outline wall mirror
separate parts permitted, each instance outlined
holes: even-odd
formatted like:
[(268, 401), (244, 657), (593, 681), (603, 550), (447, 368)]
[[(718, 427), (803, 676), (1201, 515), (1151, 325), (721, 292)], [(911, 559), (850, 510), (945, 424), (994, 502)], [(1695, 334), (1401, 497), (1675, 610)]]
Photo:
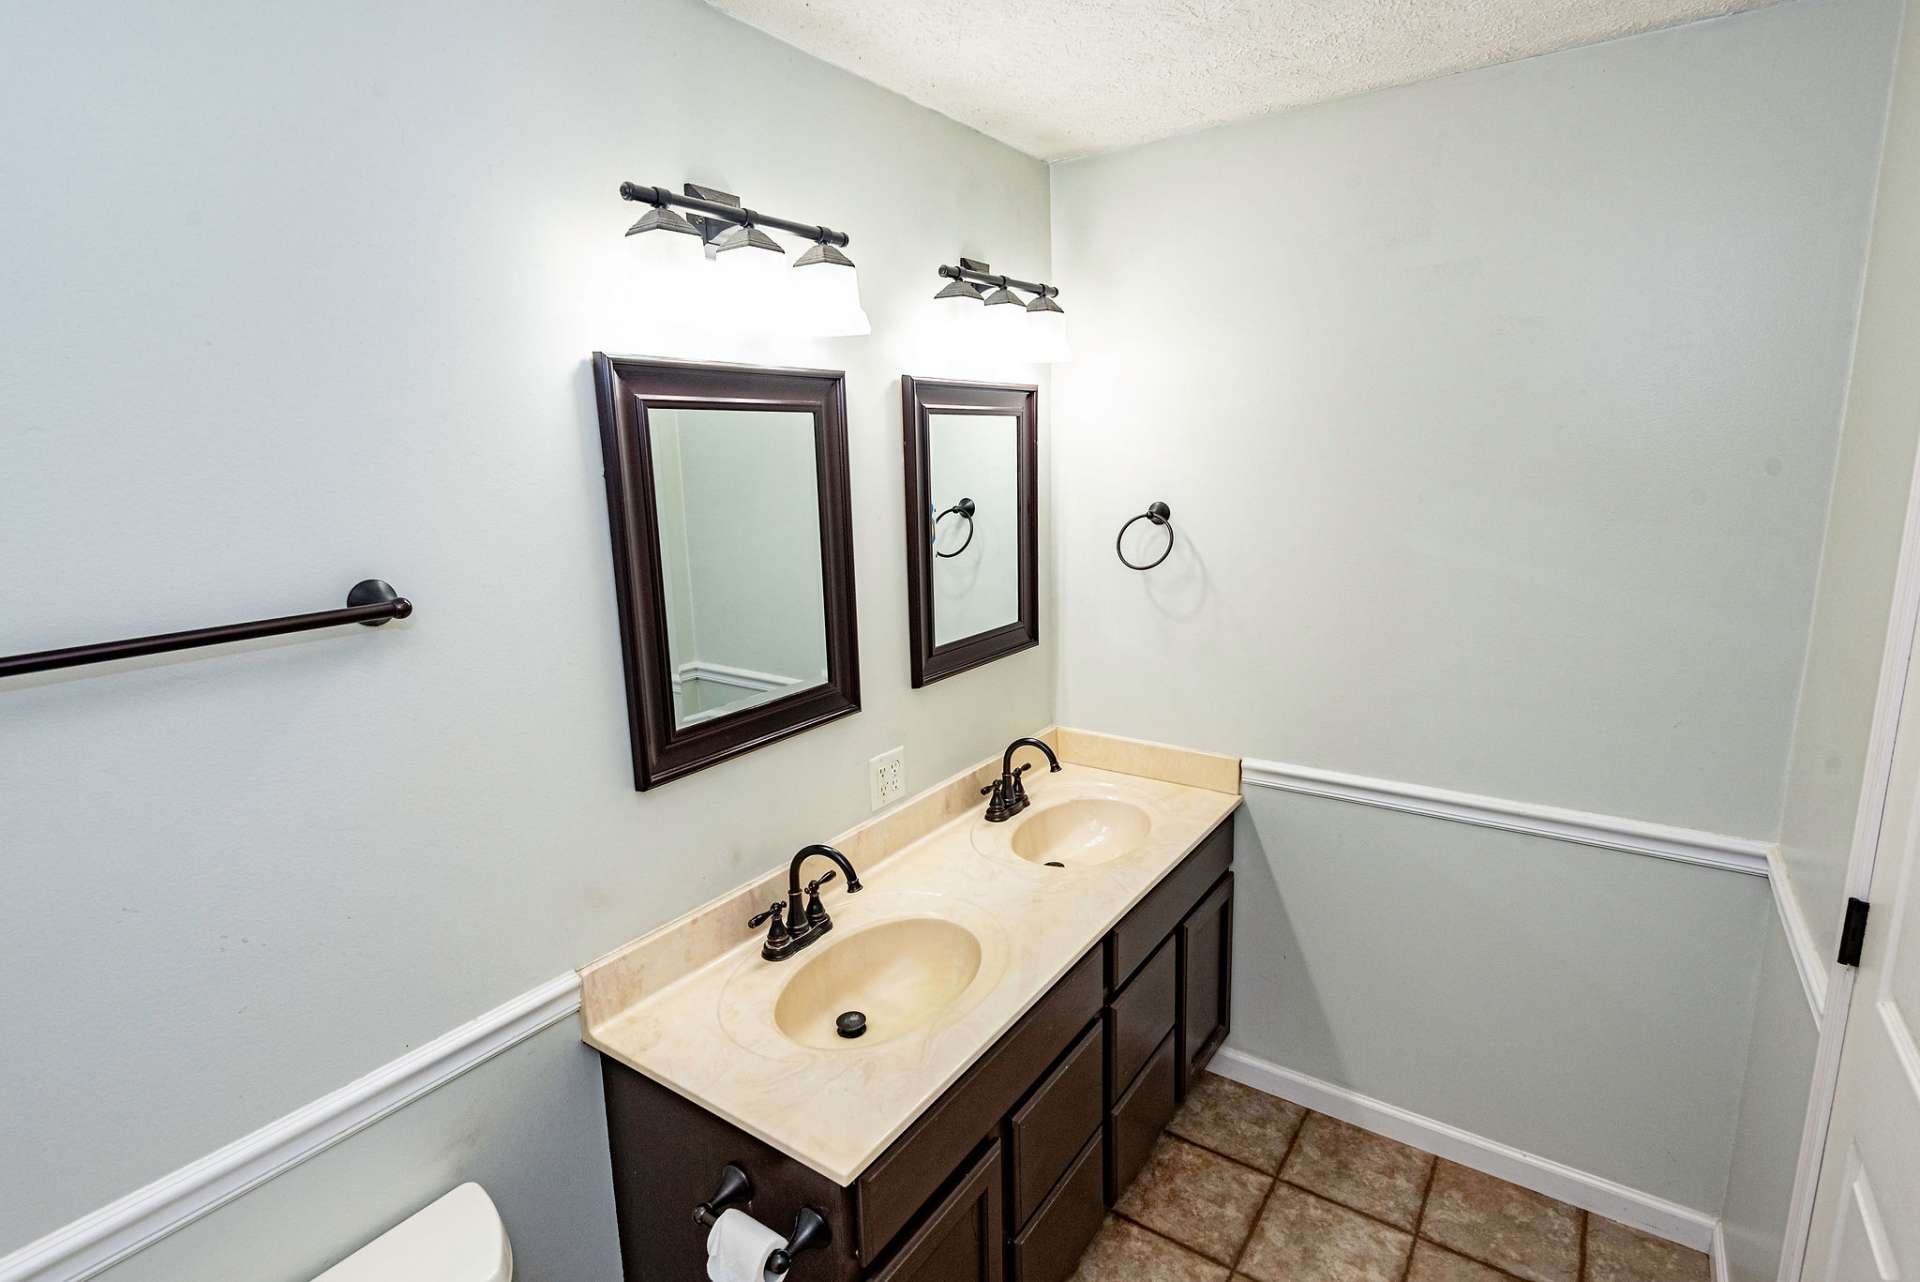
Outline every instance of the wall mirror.
[(610, 357), (596, 352), (593, 360), (605, 466), (636, 787), (642, 790), (851, 712), (859, 707), (843, 373)]
[(912, 685), (919, 687), (1037, 644), (1037, 388), (1027, 385), (967, 383), (902, 376)]

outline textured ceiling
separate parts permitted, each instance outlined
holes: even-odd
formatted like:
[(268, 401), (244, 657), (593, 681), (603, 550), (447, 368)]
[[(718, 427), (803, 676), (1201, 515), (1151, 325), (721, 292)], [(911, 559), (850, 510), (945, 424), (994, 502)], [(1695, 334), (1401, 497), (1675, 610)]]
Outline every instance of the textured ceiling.
[(1056, 160), (1141, 143), (1198, 128), (1760, 6), (1773, 0), (1223, 0), (707, 0), (716, 7), (780, 39), (1044, 160)]

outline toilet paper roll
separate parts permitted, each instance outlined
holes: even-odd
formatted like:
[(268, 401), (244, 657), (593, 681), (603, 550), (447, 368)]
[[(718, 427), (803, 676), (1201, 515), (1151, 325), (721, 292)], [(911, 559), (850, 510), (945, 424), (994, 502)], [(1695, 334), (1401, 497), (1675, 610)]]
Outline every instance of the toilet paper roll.
[(786, 1246), (783, 1236), (739, 1210), (729, 1209), (721, 1212), (708, 1236), (707, 1275), (711, 1282), (774, 1282), (767, 1266), (773, 1251)]

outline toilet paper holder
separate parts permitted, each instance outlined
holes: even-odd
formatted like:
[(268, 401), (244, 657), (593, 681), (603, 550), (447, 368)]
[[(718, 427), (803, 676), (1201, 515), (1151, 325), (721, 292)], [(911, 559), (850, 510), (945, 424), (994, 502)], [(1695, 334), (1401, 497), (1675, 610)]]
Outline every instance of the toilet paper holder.
[[(796, 1215), (794, 1225), (783, 1248), (774, 1251), (768, 1262), (768, 1271), (775, 1276), (784, 1276), (792, 1266), (792, 1257), (806, 1250), (827, 1245), (832, 1239), (830, 1227), (822, 1214), (810, 1207), (802, 1206)], [(740, 1165), (730, 1162), (723, 1167), (715, 1193), (707, 1200), (695, 1205), (692, 1218), (701, 1226), (712, 1227), (723, 1210), (744, 1206), (752, 1200), (755, 1192), (750, 1177)]]

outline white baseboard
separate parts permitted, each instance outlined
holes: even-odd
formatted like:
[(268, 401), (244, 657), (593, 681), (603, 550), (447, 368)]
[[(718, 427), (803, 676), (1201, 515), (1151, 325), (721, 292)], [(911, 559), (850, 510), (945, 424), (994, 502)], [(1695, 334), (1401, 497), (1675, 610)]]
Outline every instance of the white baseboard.
[(581, 1001), (577, 974), (568, 972), (385, 1064), (356, 1080), (0, 1259), (0, 1282), (82, 1282), (336, 1144), (577, 1011)]
[(1253, 1056), (1228, 1045), (1215, 1056), (1210, 1068), (1223, 1076), (1452, 1161), (1697, 1250), (1710, 1251), (1719, 1219), (1714, 1216), (1506, 1145)]
[(1247, 759), (1242, 762), (1242, 784), (1338, 800), (1427, 817), (1760, 876), (1767, 875), (1771, 843), (1605, 814), (1577, 811), (1505, 798), (1457, 792), (1413, 783), (1352, 775), (1287, 763)]
[(1713, 1229), (1709, 1253), (1712, 1282), (1730, 1282), (1727, 1252), (1723, 1221), (1716, 1220)]

